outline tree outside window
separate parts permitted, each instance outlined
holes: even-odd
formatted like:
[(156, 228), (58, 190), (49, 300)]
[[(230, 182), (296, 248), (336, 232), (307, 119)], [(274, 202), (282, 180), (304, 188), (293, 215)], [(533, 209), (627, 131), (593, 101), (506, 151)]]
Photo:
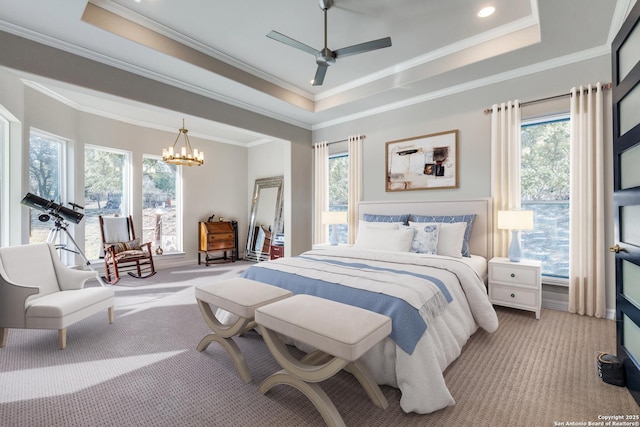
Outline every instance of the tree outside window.
[[(63, 166), (65, 141), (33, 132), (30, 134), (29, 151), (29, 192), (42, 198), (62, 204), (63, 190)], [(46, 242), (50, 230), (53, 225), (52, 221), (42, 221), (38, 218), (42, 212), (30, 208), (30, 232), (29, 243)]]
[(169, 164), (156, 157), (146, 156), (143, 159), (143, 179), (142, 183), (143, 209), (143, 242), (151, 242), (155, 250), (161, 248), (163, 253), (181, 251), (180, 236), (178, 232), (179, 218), (178, 205), (179, 175), (177, 166)]
[(88, 259), (97, 259), (100, 255), (101, 237), (98, 216), (124, 216), (129, 214), (127, 203), (128, 197), (129, 153), (88, 145), (85, 148), (85, 198), (84, 202), (85, 240), (85, 254)]
[[(348, 210), (349, 164), (349, 158), (347, 154), (343, 154), (329, 157), (329, 211), (340, 211), (345, 212)], [(331, 227), (337, 227), (338, 243), (348, 243), (348, 224), (331, 224), (329, 230), (329, 236), (332, 231)]]
[(521, 209), (534, 210), (534, 230), (521, 232), (524, 258), (542, 260), (542, 275), (563, 278), (568, 278), (569, 270), (569, 219), (570, 187), (570, 120), (566, 118), (526, 123), (522, 126), (521, 141)]

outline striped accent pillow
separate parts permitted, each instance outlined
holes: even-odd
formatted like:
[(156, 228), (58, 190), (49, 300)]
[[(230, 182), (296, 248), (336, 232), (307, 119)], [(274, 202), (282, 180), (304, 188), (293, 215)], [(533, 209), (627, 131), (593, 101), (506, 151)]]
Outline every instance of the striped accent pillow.
[(111, 243), (109, 244), (114, 246), (115, 253), (119, 253), (124, 251), (133, 250), (139, 250), (141, 249), (140, 240), (141, 239), (137, 238), (130, 241), (125, 242), (121, 242)]

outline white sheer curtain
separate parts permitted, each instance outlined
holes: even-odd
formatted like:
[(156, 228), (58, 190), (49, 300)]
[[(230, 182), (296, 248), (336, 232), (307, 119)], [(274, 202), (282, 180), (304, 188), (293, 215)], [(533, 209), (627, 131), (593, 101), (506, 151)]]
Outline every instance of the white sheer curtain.
[(348, 243), (352, 244), (355, 243), (356, 233), (358, 225), (358, 215), (357, 210), (359, 202), (362, 200), (363, 186), (362, 161), (362, 139), (365, 137), (361, 135), (353, 135), (348, 138), (349, 175), (348, 178), (349, 182), (348, 195)]
[(328, 174), (328, 168), (329, 150), (327, 141), (323, 141), (315, 145), (314, 154), (314, 169), (315, 173), (314, 180), (314, 197), (313, 240), (313, 244), (321, 244), (327, 242), (327, 227), (322, 224), (322, 212), (328, 210), (328, 198), (329, 191), (328, 187), (329, 181)]
[(570, 153), (571, 157), (570, 170), (570, 245), (569, 312), (604, 318), (606, 314), (604, 263), (605, 264), (606, 243), (604, 239), (604, 182), (603, 86), (598, 83), (594, 86), (574, 88), (571, 91), (571, 106), (570, 110), (571, 130)]
[(521, 109), (519, 100), (492, 105), (491, 136), (491, 186), (493, 210), (493, 256), (507, 257), (508, 251), (510, 234), (508, 230), (501, 230), (497, 228), (497, 211), (502, 210), (520, 209), (520, 161), (521, 139)]

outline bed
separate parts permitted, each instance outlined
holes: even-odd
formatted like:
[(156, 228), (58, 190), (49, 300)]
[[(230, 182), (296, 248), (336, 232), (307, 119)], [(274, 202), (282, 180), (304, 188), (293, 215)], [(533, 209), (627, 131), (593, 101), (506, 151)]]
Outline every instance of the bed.
[[(498, 326), (497, 316), (487, 297), (486, 286), (487, 261), (491, 254), (491, 208), (489, 199), (434, 202), (361, 202), (358, 209), (360, 222), (355, 246), (322, 246), (295, 257), (286, 257), (252, 266), (243, 273), (243, 277), (287, 288), (295, 293), (306, 293), (343, 302), (382, 313), (392, 318), (392, 334), (366, 354), (361, 359), (379, 384), (397, 387), (401, 392), (400, 406), (405, 412), (428, 413), (453, 405), (455, 401), (444, 381), (443, 371), (460, 355), (468, 338), (480, 328), (492, 333)], [(397, 216), (411, 214), (414, 221), (399, 221)], [(460, 248), (458, 238), (462, 228), (465, 244)], [(311, 351), (300, 343), (291, 342), (305, 351)], [(420, 231), (421, 239), (417, 247), (415, 237)], [(450, 254), (451, 247), (459, 249)]]

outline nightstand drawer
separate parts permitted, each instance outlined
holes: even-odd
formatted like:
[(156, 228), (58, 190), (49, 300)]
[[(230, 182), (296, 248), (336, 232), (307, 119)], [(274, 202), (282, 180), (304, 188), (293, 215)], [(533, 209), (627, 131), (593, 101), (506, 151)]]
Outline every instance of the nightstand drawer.
[(532, 290), (522, 289), (515, 289), (511, 287), (496, 285), (492, 285), (490, 288), (490, 293), (489, 297), (492, 302), (497, 304), (525, 306), (535, 310), (539, 305), (538, 296), (538, 292)]
[(538, 286), (539, 274), (538, 270), (530, 268), (521, 268), (508, 265), (501, 265), (495, 264), (490, 270), (490, 275), (489, 280), (498, 282), (518, 284), (524, 286), (531, 286), (536, 287)]

